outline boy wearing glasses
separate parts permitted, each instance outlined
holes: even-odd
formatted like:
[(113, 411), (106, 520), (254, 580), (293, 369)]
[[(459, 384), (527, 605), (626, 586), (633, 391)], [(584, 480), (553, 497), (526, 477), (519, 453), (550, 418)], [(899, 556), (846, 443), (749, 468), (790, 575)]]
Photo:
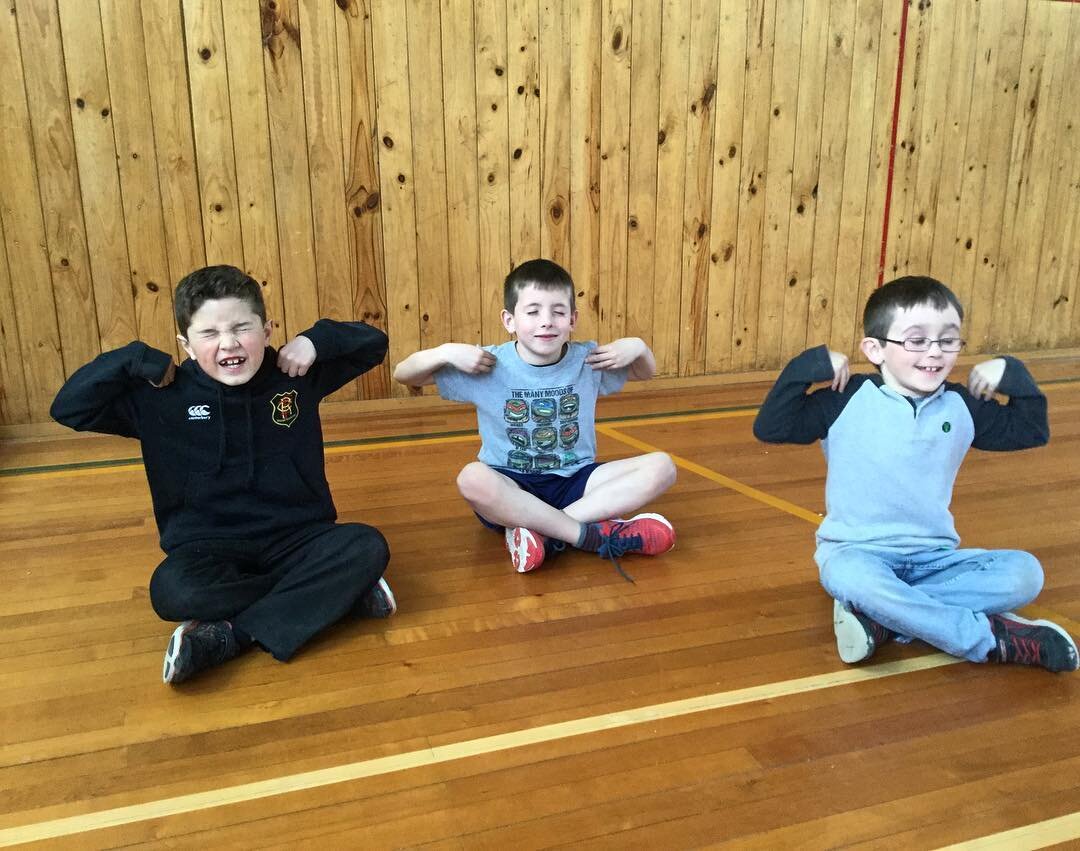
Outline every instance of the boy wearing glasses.
[[(848, 664), (868, 659), (885, 641), (918, 639), (967, 660), (1037, 665), (1056, 672), (1077, 670), (1077, 646), (1065, 630), (1048, 620), (1029, 621), (1011, 612), (1035, 599), (1043, 584), (1042, 568), (1030, 553), (1012, 550), (958, 549), (959, 540), (949, 508), (955, 477), (969, 446), (998, 452), (1045, 445), (1049, 436), (1046, 399), (1023, 364), (1012, 356), (995, 357), (972, 368), (967, 386), (945, 382), (965, 342), (961, 339), (962, 307), (950, 289), (930, 277), (907, 276), (884, 285), (871, 295), (864, 310), (862, 351), (879, 373), (849, 375), (848, 357), (820, 346), (802, 353), (786, 366), (763, 404), (754, 423), (754, 435), (765, 442), (808, 444), (820, 438), (827, 461), (826, 515), (818, 531), (815, 557), (823, 586), (834, 599), (834, 626), (840, 658)], [(992, 398), (998, 390), (1010, 398), (1005, 406)], [(816, 382), (829, 382), (829, 386), (807, 393)]]

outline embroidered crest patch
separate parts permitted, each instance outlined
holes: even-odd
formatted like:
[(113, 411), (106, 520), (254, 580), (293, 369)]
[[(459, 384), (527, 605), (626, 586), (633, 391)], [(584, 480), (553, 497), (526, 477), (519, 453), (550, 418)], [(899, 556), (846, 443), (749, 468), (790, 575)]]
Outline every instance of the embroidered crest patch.
[(299, 412), (296, 389), (275, 395), (270, 401), (272, 408), (272, 419), (275, 424), (289, 428), (298, 416)]

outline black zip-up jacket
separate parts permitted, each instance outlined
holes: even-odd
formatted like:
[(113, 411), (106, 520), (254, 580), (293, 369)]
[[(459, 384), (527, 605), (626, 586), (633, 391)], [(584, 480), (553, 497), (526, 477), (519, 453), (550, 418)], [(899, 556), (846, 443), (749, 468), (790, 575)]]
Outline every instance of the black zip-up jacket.
[(50, 410), (55, 420), (74, 429), (139, 438), (163, 551), (197, 540), (229, 539), (268, 540), (310, 522), (334, 522), (336, 511), (325, 476), (322, 432), (318, 407), (321, 400), (384, 359), (388, 340), (381, 331), (365, 324), (321, 320), (302, 334), (314, 344), (317, 358), (305, 375), (291, 378), (276, 367), (277, 351), (268, 346), (258, 372), (244, 385), (227, 386), (207, 376), (194, 360), (188, 359), (177, 368), (174, 382), (161, 389), (150, 384), (161, 381), (173, 357), (138, 341), (104, 353), (72, 375), (59, 392)]

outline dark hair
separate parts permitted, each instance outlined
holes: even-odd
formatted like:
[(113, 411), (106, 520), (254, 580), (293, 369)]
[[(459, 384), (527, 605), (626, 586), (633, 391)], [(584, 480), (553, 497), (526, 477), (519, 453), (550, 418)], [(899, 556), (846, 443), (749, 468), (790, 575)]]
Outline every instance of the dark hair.
[(926, 276), (905, 276), (887, 283), (874, 291), (867, 301), (862, 318), (865, 337), (883, 339), (887, 337), (896, 312), (927, 304), (943, 311), (953, 306), (962, 321), (964, 314), (963, 308), (953, 292), (941, 282)]
[(512, 270), (504, 280), (504, 306), (507, 311), (513, 313), (522, 290), (530, 284), (542, 290), (566, 289), (569, 295), (571, 311), (575, 310), (575, 287), (569, 273), (559, 265), (547, 259), (535, 259), (523, 263)]
[(202, 268), (190, 273), (182, 279), (176, 289), (174, 297), (174, 310), (179, 333), (186, 336), (193, 316), (205, 301), (229, 298), (237, 298), (247, 303), (251, 309), (265, 324), (266, 311), (260, 286), (254, 279), (236, 267), (225, 265), (219, 265)]

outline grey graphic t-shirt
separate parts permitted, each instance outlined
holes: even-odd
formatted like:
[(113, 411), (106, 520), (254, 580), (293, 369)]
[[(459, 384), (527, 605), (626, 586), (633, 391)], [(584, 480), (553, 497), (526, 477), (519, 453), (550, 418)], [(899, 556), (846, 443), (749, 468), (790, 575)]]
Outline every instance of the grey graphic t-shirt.
[(470, 375), (449, 367), (442, 368), (434, 376), (440, 395), (449, 400), (472, 403), (476, 406), (482, 446), (477, 459), (492, 467), (510, 469), (518, 472), (541, 473), (569, 476), (582, 466), (595, 460), (595, 404), (598, 396), (611, 394), (621, 389), (627, 379), (627, 369), (607, 371), (595, 370), (585, 362), (585, 357), (598, 345), (594, 342), (570, 342), (563, 358), (557, 363), (544, 366), (529, 365), (518, 356), (514, 340), (500, 345), (483, 347), (497, 358), (497, 363), (487, 375)]

